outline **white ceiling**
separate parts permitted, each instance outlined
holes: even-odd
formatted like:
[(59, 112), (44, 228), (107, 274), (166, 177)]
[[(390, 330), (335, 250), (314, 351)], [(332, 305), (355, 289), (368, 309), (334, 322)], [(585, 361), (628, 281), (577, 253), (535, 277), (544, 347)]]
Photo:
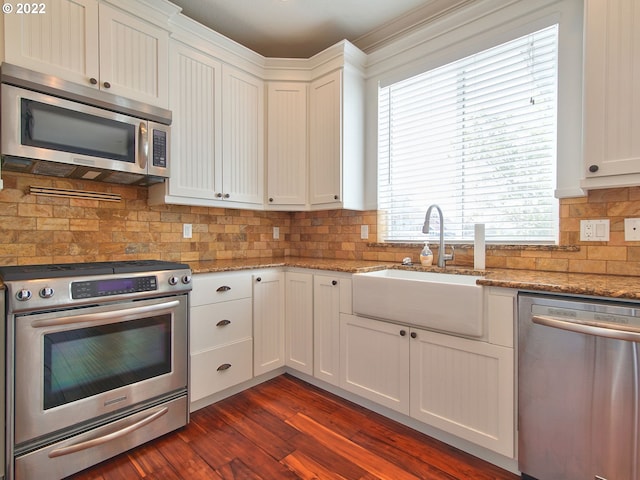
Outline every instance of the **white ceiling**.
[(182, 13), (266, 57), (307, 58), (342, 40), (347, 39), (366, 51), (392, 36), (413, 26), (417, 23), (421, 23), (475, 0), (170, 0), (183, 9)]

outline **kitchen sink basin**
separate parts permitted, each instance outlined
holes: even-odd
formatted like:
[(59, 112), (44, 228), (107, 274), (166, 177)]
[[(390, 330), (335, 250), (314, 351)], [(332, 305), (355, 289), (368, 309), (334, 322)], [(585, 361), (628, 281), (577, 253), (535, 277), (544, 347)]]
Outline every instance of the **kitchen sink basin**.
[(475, 283), (481, 276), (405, 270), (389, 269), (353, 275), (353, 309), (356, 314), (393, 321), (455, 334), (477, 337), (481, 337), (484, 333), (483, 310), (483, 289)]

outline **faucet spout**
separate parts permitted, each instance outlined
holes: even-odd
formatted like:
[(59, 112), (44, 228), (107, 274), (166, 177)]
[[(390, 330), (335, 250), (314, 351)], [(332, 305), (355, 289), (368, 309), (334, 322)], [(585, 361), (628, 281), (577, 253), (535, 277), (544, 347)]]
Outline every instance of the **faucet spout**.
[(425, 217), (425, 219), (422, 231), (425, 235), (429, 233), (430, 220), (434, 207), (439, 215), (439, 246), (437, 263), (438, 267), (443, 268), (446, 266), (446, 262), (454, 259), (454, 251), (452, 246), (452, 254), (445, 254), (443, 215), (441, 208), (437, 204), (433, 204), (428, 207)]

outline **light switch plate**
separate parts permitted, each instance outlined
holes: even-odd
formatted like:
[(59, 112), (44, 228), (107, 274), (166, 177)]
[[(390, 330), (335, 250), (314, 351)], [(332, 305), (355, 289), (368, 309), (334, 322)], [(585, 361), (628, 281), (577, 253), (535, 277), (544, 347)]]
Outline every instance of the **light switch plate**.
[(609, 231), (610, 223), (609, 219), (604, 219), (600, 220), (580, 220), (580, 241), (609, 241)]
[(279, 227), (275, 226), (273, 228), (273, 238), (274, 240), (278, 240), (280, 237), (279, 231)]
[(188, 238), (192, 238), (192, 224), (183, 224), (183, 238), (188, 239)]
[(368, 225), (361, 225), (361, 239), (368, 239), (369, 233), (369, 229)]
[(625, 236), (625, 241), (640, 241), (640, 218), (624, 218)]

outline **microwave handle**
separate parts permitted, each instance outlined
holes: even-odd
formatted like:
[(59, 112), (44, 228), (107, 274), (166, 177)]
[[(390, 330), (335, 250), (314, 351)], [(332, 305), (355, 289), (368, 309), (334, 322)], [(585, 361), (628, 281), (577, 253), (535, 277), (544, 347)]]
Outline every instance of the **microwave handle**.
[(148, 161), (149, 151), (148, 130), (146, 122), (140, 122), (139, 129), (139, 157), (140, 159), (139, 164), (142, 169), (146, 169)]

